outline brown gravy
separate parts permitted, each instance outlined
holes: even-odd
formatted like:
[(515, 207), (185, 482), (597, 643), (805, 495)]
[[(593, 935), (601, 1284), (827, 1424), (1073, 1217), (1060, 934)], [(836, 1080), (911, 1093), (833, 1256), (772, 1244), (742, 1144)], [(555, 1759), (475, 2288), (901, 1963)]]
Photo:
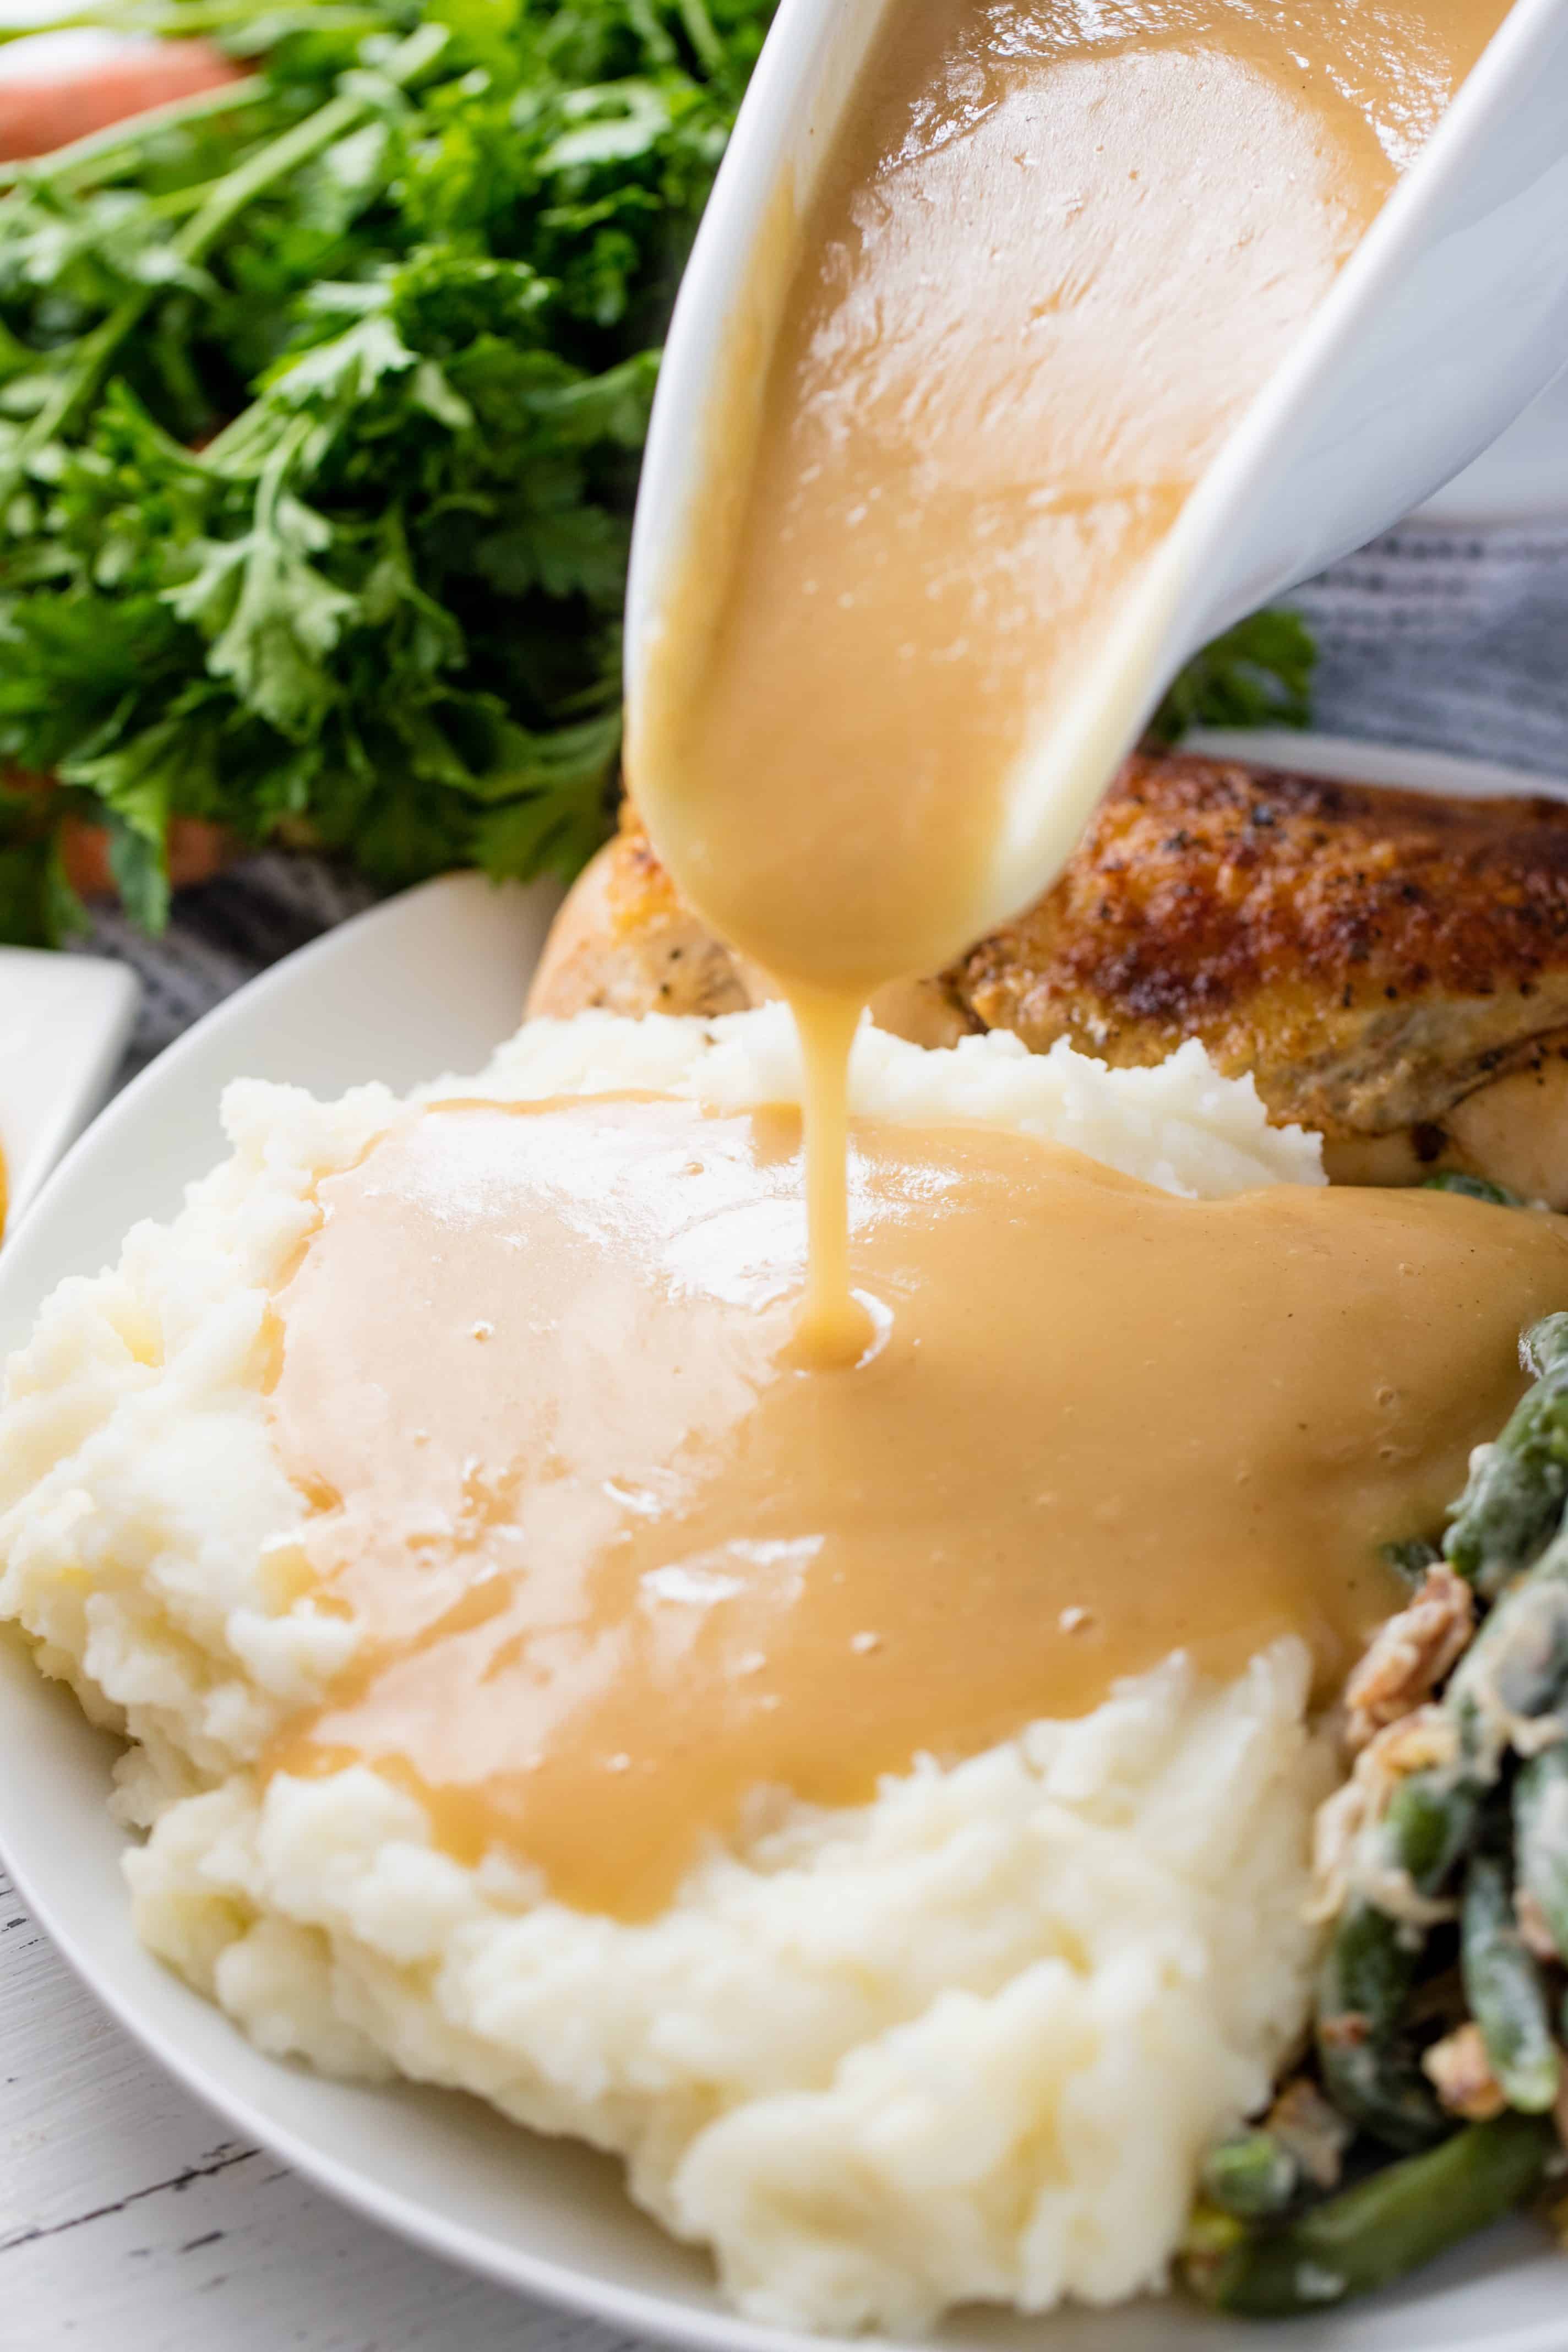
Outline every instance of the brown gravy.
[(829, 1353), (854, 1354), (865, 1334), (845, 1309), (841, 1147), (849, 1018), (881, 985), (942, 967), (1053, 878), (1014, 866), (1005, 819), (1021, 771), (1047, 776), (1064, 861), (1137, 713), (1110, 709), (1076, 760), (1060, 750), (1066, 714), (1097, 691), (1095, 660), (1194, 485), (1303, 328), (1505, 12), (1497, 0), (892, 0), (806, 216), (763, 394), (741, 385), (715, 428), (714, 495), (653, 657), (632, 681), (628, 755), (632, 785), (666, 866), (704, 921), (774, 975), (796, 1009), (809, 1052), (815, 1328)]
[(757, 1790), (853, 1803), (921, 1752), (962, 1758), (1046, 1715), (1073, 1716), (1178, 1648), (1222, 1674), (1283, 1633), (1306, 1635), (1326, 1691), (1396, 1595), (1378, 1542), (1429, 1530), (1521, 1391), (1516, 1334), (1536, 1312), (1568, 1302), (1568, 1224), (1446, 1196), (1284, 1187), (1207, 1205), (1173, 1198), (1060, 1149), (981, 1126), (857, 1125), (850, 1178), (855, 1278), (879, 1305), (876, 1350), (853, 1371), (798, 1371), (783, 1353), (805, 1261), (798, 1121), (793, 1111), (711, 1116), (677, 1100), (627, 1095), (515, 1108), (464, 1103), (411, 1116), (320, 1192), (324, 1221), (279, 1303), (284, 1345), (272, 1408), (286, 1467), (316, 1503), (303, 1544), (322, 1601), (363, 1622), (362, 1663), (268, 1761), (303, 1774), (365, 1759), (426, 1799), (439, 1839), (468, 1861), (494, 1843), (535, 1864), (564, 1901), (631, 1917), (656, 1911), (708, 1836), (733, 1829)]

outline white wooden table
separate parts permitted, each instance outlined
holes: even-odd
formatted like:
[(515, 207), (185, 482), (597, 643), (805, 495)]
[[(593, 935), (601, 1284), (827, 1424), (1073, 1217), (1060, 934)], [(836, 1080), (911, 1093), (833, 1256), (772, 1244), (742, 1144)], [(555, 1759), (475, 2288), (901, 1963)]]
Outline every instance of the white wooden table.
[(0, 2347), (10, 2352), (607, 2352), (621, 2340), (590, 2324), (546, 2312), (406, 2247), (335, 2205), (267, 2154), (226, 2136), (224, 2124), (164, 2075), (97, 2005), (54, 1951), (0, 1873)]

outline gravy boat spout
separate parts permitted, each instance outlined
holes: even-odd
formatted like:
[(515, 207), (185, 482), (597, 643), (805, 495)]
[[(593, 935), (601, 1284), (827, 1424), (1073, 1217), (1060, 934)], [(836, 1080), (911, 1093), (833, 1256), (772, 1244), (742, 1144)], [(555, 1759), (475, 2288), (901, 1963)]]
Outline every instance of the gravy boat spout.
[[(997, 921), (1045, 889), (1068, 858), (1093, 806), (1179, 664), (1210, 636), (1388, 527), (1476, 457), (1568, 361), (1568, 0), (1516, 0), (1439, 124), (1186, 501), (1173, 527), (1115, 611), (1072, 693), (1013, 772), (988, 894)], [(693, 581), (692, 549), (712, 543), (713, 515), (744, 493), (746, 399), (761, 388), (799, 248), (798, 232), (867, 55), (899, 0), (783, 0), (715, 185), (676, 307), (653, 414), (634, 529), (627, 612), (626, 670), (635, 789), (638, 714), (659, 648), (675, 629), (712, 625), (723, 581)]]

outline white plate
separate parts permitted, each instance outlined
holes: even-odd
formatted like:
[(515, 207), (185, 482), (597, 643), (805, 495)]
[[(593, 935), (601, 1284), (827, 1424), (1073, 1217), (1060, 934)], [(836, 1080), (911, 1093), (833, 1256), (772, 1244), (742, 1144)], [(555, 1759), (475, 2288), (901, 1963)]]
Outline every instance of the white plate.
[[(574, 2147), (536, 2138), (456, 2094), (338, 2084), (267, 2059), (134, 1942), (119, 1864), (123, 1840), (104, 1810), (110, 1743), (89, 1730), (68, 1696), (36, 1675), (19, 1642), (0, 1638), (0, 1835), (25, 1898), (89, 1986), (154, 2055), (234, 2126), (359, 2210), (450, 2260), (622, 2329), (734, 2352), (822, 2352), (822, 2341), (743, 2325), (722, 2308), (702, 2261), (666, 2239), (625, 2200), (615, 2168)], [(109, 1262), (131, 1220), (174, 1210), (184, 1181), (209, 1166), (220, 1150), (215, 1100), (228, 1077), (253, 1073), (331, 1092), (375, 1075), (401, 1087), (446, 1069), (475, 1067), (511, 1028), (552, 908), (549, 892), (497, 892), (472, 877), (433, 883), (354, 921), (277, 967), (211, 1014), (119, 1098), (75, 1149), (0, 1261), (0, 1346), (15, 1345), (57, 1279)], [(1535, 2231), (1517, 2224), (1464, 2250), (1399, 2293), (1277, 2332), (1215, 2319), (1174, 2301), (1035, 2321), (965, 2313), (938, 2340), (980, 2352), (1210, 2352), (1266, 2341), (1287, 2352), (1556, 2352), (1568, 2344), (1568, 2267)], [(1292, 765), (1311, 765), (1311, 739), (1287, 738)], [(1431, 763), (1411, 754), (1401, 779), (1419, 784)]]
[[(1568, 778), (1533, 773), (1499, 764), (1425, 751), (1408, 751), (1352, 738), (1281, 730), (1193, 730), (1179, 748), (1219, 760), (1231, 759), (1332, 780), (1480, 799), (1527, 796), (1568, 800)], [(1567, 2325), (1563, 2342), (1568, 2347)]]
[(1411, 520), (1449, 531), (1527, 527), (1531, 524), (1568, 524), (1568, 373), (1565, 370), (1481, 456), (1418, 509)]
[(7, 1228), (13, 1229), (33, 1196), (102, 1098), (128, 1037), (141, 987), (128, 968), (99, 959), (18, 949), (0, 949), (0, 1137), (7, 1179)]

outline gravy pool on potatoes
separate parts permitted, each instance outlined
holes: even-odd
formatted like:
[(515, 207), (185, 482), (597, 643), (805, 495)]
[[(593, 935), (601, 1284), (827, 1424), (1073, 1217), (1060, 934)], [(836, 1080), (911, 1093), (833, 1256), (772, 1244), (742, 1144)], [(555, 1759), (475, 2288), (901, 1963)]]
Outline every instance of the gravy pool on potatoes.
[(709, 1833), (734, 1830), (759, 1789), (834, 1805), (870, 1799), (879, 1773), (983, 1750), (1039, 1716), (1076, 1716), (1177, 1649), (1226, 1675), (1284, 1633), (1310, 1641), (1325, 1696), (1399, 1593), (1378, 1544), (1430, 1529), (1520, 1393), (1519, 1328), (1568, 1297), (1568, 1223), (1439, 1195), (1281, 1186), (1207, 1204), (1173, 1197), (1067, 1150), (984, 1125), (857, 1123), (851, 1165), (852, 1253), (883, 1325), (870, 1359), (847, 1374), (795, 1370), (786, 1349), (806, 1249), (795, 1113), (710, 1114), (686, 1101), (624, 1095), (531, 1105), (456, 1104), (413, 1115), (319, 1192), (326, 1218), (279, 1304), (284, 1341), (272, 1409), (285, 1466), (319, 1504), (303, 1537), (310, 1577), (364, 1626), (363, 1662), (270, 1760), (304, 1775), (364, 1760), (420, 1793), (450, 1849), (475, 1863), (492, 1842), (537, 1864), (563, 1900), (632, 1918), (658, 1911)]
[(844, 1068), (858, 1012), (878, 987), (942, 967), (1053, 878), (1011, 868), (1005, 822), (1015, 774), (1044, 762), (1067, 856), (1109, 773), (1052, 767), (1052, 735), (1195, 482), (1296, 339), (1506, 11), (1486, 0), (892, 0), (799, 236), (794, 275), (762, 388), (748, 350), (715, 431), (712, 493), (654, 653), (630, 684), (628, 767), (632, 790), (682, 897), (711, 928), (773, 974), (795, 1008), (808, 1051), (814, 1251), (808, 1345), (852, 1358), (866, 1332), (847, 1300), (842, 1192)]

